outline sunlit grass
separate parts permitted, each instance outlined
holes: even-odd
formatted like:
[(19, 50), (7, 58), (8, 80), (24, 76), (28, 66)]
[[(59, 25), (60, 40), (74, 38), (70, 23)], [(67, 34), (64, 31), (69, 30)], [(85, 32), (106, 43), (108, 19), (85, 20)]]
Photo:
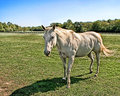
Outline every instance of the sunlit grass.
[(88, 74), (89, 72), (89, 67), (90, 61), (88, 57), (87, 56), (82, 58), (76, 58), (72, 69), (71, 76), (71, 88), (69, 89), (66, 88), (66, 81), (62, 81), (63, 71), (63, 67), (56, 48), (54, 48), (52, 52), (51, 57), (47, 57), (43, 54), (44, 46), (44, 42), (42, 36), (38, 35), (4, 35), (0, 36), (0, 96), (8, 95), (15, 96), (31, 96), (29, 95), (38, 96), (47, 96), (45, 95), (52, 96), (119, 96), (120, 94), (120, 35), (113, 35), (103, 34), (102, 37), (103, 37), (104, 45), (108, 47), (110, 49), (115, 51), (115, 52), (114, 56), (106, 57), (102, 54), (101, 57), (100, 71), (99, 76), (95, 79), (94, 75), (96, 71), (96, 62), (94, 62), (93, 70), (93, 74)]

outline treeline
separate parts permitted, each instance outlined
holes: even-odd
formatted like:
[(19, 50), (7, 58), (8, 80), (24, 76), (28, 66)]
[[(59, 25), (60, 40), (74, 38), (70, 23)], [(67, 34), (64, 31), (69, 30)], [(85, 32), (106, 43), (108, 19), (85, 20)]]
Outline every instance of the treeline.
[(20, 32), (33, 31), (43, 31), (42, 27), (41, 26), (33, 27), (22, 27), (16, 24), (12, 24), (11, 22), (5, 23), (0, 22), (0, 32), (12, 32), (10, 31), (15, 32), (13, 31)]
[[(62, 28), (74, 30), (76, 32), (81, 32), (90, 31), (103, 32), (118, 33), (120, 33), (120, 19), (110, 20), (112, 19), (106, 20), (100, 20), (93, 22), (72, 22), (69, 18), (66, 22), (62, 23), (51, 23), (50, 26), (51, 26), (55, 25), (60, 27)], [(0, 32), (4, 32), (17, 31), (17, 32), (20, 31), (20, 32), (23, 31), (21, 32), (30, 31), (43, 31), (43, 30), (41, 26), (33, 27), (22, 27), (18, 25), (14, 24), (10, 23), (12, 22), (4, 23), (0, 22)]]
[(67, 29), (70, 29), (75, 31), (76, 32), (82, 32), (89, 31), (104, 32), (109, 32), (113, 33), (117, 32), (115, 33), (119, 32), (120, 34), (120, 19), (110, 20), (112, 19), (106, 20), (100, 20), (93, 22), (74, 22), (74, 23), (69, 19), (70, 20), (66, 20), (68, 21), (63, 23), (64, 24), (58, 23), (54, 23), (50, 24), (51, 26), (54, 25)]

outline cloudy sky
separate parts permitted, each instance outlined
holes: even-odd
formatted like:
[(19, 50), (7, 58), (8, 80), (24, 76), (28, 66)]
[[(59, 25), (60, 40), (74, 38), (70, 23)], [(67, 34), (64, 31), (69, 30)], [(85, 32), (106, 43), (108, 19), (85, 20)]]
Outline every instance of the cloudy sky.
[(77, 21), (92, 21), (101, 20), (116, 19), (120, 19), (120, 0), (0, 0), (0, 22), (11, 22), (15, 24), (17, 24), (21, 26), (38, 26), (43, 25), (48, 26), (49, 24), (54, 22), (58, 22), (62, 23), (70, 19), (74, 22)]

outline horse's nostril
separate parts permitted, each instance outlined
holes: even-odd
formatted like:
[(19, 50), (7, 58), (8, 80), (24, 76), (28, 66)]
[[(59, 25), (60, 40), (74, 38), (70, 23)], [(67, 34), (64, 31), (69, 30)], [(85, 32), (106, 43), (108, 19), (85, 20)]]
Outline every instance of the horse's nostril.
[(44, 51), (44, 53), (47, 57), (48, 55), (49, 57), (50, 51)]
[(48, 51), (47, 54), (50, 54), (50, 51)]

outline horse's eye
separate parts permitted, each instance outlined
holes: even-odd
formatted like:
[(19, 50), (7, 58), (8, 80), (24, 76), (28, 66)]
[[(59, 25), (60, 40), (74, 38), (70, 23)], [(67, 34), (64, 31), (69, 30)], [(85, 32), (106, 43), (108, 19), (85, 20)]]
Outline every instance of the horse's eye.
[(55, 38), (53, 37), (52, 35), (51, 39)]

